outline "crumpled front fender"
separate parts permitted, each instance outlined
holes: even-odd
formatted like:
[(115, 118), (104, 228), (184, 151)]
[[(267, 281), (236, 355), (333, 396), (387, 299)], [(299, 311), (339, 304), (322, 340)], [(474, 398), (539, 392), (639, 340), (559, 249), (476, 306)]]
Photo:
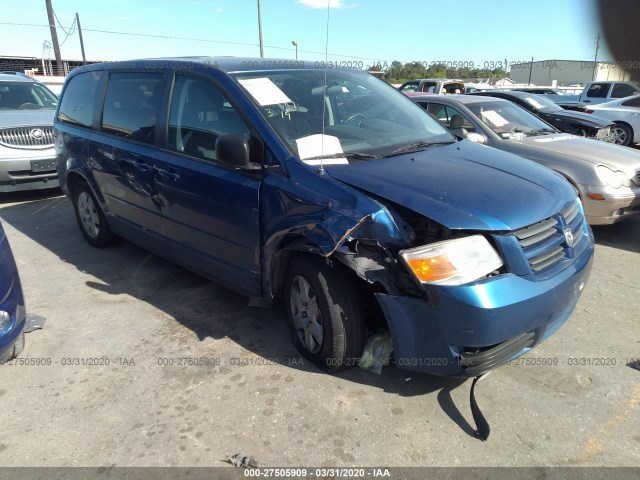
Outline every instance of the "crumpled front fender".
[(309, 185), (303, 185), (277, 175), (267, 175), (263, 181), (261, 200), (261, 217), (263, 221), (263, 289), (270, 296), (274, 296), (273, 273), (277, 253), (287, 248), (294, 241), (293, 249), (309, 251), (329, 258), (346, 242), (354, 239), (375, 242), (386, 248), (401, 248), (409, 245), (408, 233), (398, 226), (399, 221), (386, 207), (365, 195), (337, 181), (326, 175), (313, 177), (314, 182)]

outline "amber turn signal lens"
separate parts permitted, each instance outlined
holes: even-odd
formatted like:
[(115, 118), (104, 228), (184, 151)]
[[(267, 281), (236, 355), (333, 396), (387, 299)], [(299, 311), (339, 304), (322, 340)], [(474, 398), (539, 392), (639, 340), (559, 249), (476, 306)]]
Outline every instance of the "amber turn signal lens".
[(602, 201), (606, 199), (605, 198), (604, 195), (601, 194), (589, 193), (588, 192), (587, 197), (594, 200)]
[(431, 282), (448, 279), (456, 275), (456, 268), (453, 266), (445, 255), (422, 259), (416, 259), (408, 260), (407, 262), (419, 280), (423, 282)]

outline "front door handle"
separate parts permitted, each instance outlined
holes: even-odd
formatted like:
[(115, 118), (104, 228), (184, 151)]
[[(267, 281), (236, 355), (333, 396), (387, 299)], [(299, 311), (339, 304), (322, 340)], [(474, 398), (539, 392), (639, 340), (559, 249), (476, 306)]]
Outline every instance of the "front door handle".
[(168, 169), (156, 168), (157, 173), (160, 175), (170, 179), (174, 181), (178, 180), (180, 177), (180, 175), (176, 173), (174, 169), (170, 168)]

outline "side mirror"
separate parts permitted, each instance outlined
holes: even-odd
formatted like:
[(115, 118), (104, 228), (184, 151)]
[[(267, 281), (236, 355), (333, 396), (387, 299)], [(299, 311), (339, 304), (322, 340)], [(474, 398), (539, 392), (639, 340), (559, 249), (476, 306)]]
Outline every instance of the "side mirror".
[(473, 132), (469, 132), (464, 138), (474, 143), (483, 144), (485, 144), (486, 140), (486, 139), (483, 135)]
[(218, 161), (231, 165), (244, 168), (250, 166), (249, 143), (246, 135), (242, 134), (229, 134), (227, 135), (223, 135), (217, 138), (215, 147)]

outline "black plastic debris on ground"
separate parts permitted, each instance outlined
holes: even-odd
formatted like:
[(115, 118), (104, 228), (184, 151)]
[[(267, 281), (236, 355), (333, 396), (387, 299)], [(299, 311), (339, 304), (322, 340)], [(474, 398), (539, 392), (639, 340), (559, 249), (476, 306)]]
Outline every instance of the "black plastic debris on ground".
[(225, 461), (229, 463), (235, 467), (258, 467), (258, 463), (256, 459), (252, 456), (243, 455), (243, 454), (238, 453), (233, 455), (227, 456)]
[(627, 366), (640, 371), (640, 358), (636, 359), (631, 359), (627, 364)]

